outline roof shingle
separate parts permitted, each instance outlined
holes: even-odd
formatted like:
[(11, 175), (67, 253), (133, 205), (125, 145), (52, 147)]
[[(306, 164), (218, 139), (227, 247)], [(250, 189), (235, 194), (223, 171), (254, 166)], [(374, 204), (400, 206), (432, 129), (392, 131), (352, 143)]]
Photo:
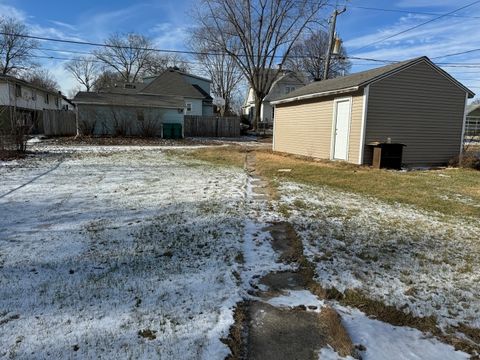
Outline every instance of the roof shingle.
[(147, 107), (168, 108), (184, 108), (184, 103), (183, 98), (176, 96), (157, 95), (135, 94), (124, 94), (100, 92), (79, 92), (73, 100), (74, 103), (79, 104), (113, 105), (122, 106)]

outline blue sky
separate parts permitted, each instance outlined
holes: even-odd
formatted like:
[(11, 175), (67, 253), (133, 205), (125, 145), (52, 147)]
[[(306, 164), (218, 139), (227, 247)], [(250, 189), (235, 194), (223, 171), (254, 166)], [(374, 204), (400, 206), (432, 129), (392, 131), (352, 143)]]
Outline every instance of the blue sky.
[[(387, 41), (363, 49), (363, 46), (436, 17), (425, 13), (445, 14), (474, 0), (394, 0), (390, 1), (376, 0), (350, 0), (348, 10), (338, 18), (338, 32), (343, 39), (348, 52), (351, 56), (390, 60), (402, 60), (418, 56), (426, 55), (441, 63), (446, 63), (443, 68), (476, 92), (480, 93), (480, 50), (466, 55), (444, 58), (439, 57), (447, 54), (480, 48), (480, 3), (457, 13), (457, 17), (446, 17)], [(191, 10), (201, 3), (194, 0), (154, 0), (136, 1), (118, 0), (114, 1), (96, 0), (85, 0), (73, 2), (54, 0), (0, 0), (0, 13), (14, 16), (26, 21), (34, 35), (42, 36), (100, 42), (112, 32), (126, 32), (133, 31), (143, 33), (151, 37), (159, 48), (180, 50), (184, 49), (187, 38), (187, 30), (191, 23)], [(38, 60), (55, 75), (65, 93), (77, 84), (63, 69), (63, 61), (55, 60)], [(89, 51), (88, 47), (43, 42), (42, 47), (46, 49)], [(353, 72), (379, 66), (371, 61), (354, 60)], [(72, 58), (72, 53), (63, 53), (50, 50), (40, 50), (37, 54)], [(479, 65), (475, 67), (453, 67), (451, 63), (471, 63)], [(379, 11), (360, 7), (380, 8), (401, 11), (397, 12)], [(332, 9), (332, 7), (325, 7), (325, 18)]]

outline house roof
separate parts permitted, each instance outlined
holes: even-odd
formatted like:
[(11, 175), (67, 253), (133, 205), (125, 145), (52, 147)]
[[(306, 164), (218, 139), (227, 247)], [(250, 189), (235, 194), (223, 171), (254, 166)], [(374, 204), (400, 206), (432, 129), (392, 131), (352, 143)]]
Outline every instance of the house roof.
[[(167, 94), (177, 96), (182, 96), (188, 98), (192, 98), (205, 99), (206, 97), (204, 91), (199, 91), (199, 89), (186, 81), (183, 74), (179, 71), (173, 69), (169, 69), (163, 73), (141, 90), (141, 94)], [(209, 98), (211, 96), (207, 94)]]
[[(196, 75), (188, 73), (185, 72), (180, 70), (177, 68), (174, 67), (166, 71), (172, 70), (176, 72), (185, 76), (212, 83), (211, 82), (213, 81), (210, 79), (206, 78)], [(143, 79), (145, 80), (150, 79), (154, 79), (161, 75), (162, 74), (156, 74), (158, 75), (153, 75), (144, 77)]]
[(145, 107), (168, 108), (184, 108), (184, 103), (183, 98), (176, 96), (157, 95), (135, 94), (124, 94), (101, 92), (79, 92), (72, 101), (76, 104), (113, 105), (122, 106)]
[(213, 98), (198, 85), (197, 84), (193, 84), (193, 88), (194, 87), (203, 95), (206, 100), (213, 100)]
[(126, 88), (127, 83), (118, 83), (115, 87), (108, 87), (100, 89), (99, 92), (104, 92), (120, 94), (135, 94), (140, 92), (148, 85), (145, 83), (128, 83), (130, 85), (136, 86), (133, 88)]
[(271, 103), (276, 104), (286, 103), (310, 98), (314, 98), (331, 95), (338, 93), (343, 93), (356, 91), (361, 88), (371, 83), (391, 75), (406, 68), (421, 62), (426, 62), (431, 65), (444, 76), (468, 93), (469, 97), (476, 95), (446, 72), (438, 67), (427, 57), (420, 57), (413, 59), (396, 63), (346, 76), (312, 83), (294, 91), (285, 96), (276, 99)]
[(44, 92), (56, 95), (58, 95), (61, 93), (58, 91), (54, 91), (40, 87), (29, 82), (9, 75), (6, 75), (0, 74), (0, 81), (4, 81), (6, 82), (8, 81), (21, 84)]
[(74, 102), (66, 97), (67, 96), (62, 95), (62, 99), (66, 102), (73, 106), (74, 107), (75, 107), (77, 106), (73, 103)]
[(471, 104), (467, 106), (467, 115), (477, 110), (478, 109), (480, 109), (480, 104)]

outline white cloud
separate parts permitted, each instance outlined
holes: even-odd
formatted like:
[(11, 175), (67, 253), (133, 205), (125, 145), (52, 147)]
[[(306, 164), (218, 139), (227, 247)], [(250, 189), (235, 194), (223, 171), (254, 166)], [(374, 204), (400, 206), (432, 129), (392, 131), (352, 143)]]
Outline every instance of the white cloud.
[(24, 12), (12, 6), (0, 3), (0, 16), (6, 16), (15, 18), (21, 21), (26, 21), (28, 17)]
[(151, 33), (153, 37), (153, 41), (156, 46), (162, 49), (171, 49), (176, 50), (184, 47), (185, 44), (188, 37), (188, 31), (186, 27), (176, 26), (170, 23), (160, 23), (152, 28)]
[(77, 27), (70, 24), (68, 24), (64, 22), (54, 20), (50, 20), (51, 23), (60, 27), (62, 27), (72, 31), (76, 31), (77, 29)]

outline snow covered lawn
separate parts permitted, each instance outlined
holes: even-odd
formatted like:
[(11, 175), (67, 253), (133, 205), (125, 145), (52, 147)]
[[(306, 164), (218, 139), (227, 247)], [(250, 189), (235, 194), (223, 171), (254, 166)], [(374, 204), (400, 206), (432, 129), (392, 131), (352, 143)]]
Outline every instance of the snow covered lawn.
[(245, 175), (243, 170), (174, 162), (158, 150), (115, 151), (107, 150), (92, 152), (87, 150), (80, 152), (50, 154), (0, 166), (0, 358), (152, 358), (173, 359), (224, 358), (229, 350), (219, 339), (227, 335), (232, 319), (232, 308), (241, 297), (237, 269), (244, 228), (244, 199)]
[(316, 264), (316, 275), (319, 282), (326, 288), (334, 287), (342, 292), (348, 289), (359, 289), (372, 298), (419, 316), (436, 316), (440, 325), (456, 325), (462, 323), (475, 328), (480, 328), (480, 244), (479, 240), (480, 226), (477, 219), (448, 216), (422, 211), (403, 205), (392, 205), (370, 198), (325, 187), (314, 187), (286, 182), (280, 184), (280, 208), (292, 223), (302, 238), (309, 259)]

